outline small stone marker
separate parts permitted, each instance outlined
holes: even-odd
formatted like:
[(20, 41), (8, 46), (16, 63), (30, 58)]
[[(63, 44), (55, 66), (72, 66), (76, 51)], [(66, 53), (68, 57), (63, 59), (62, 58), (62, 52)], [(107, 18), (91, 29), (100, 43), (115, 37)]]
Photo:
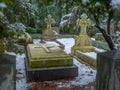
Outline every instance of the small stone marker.
[(55, 23), (55, 21), (52, 17), (51, 15), (48, 15), (47, 19), (46, 17), (44, 21), (46, 22), (47, 26), (46, 30), (44, 31), (42, 36), (41, 39), (44, 40), (52, 41), (56, 39), (54, 33), (52, 29), (51, 24)]

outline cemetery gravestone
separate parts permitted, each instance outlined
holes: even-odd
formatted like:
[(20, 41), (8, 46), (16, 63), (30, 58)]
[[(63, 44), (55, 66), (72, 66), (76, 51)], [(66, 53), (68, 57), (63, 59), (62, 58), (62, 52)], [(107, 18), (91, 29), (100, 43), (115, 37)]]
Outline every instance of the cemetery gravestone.
[(54, 33), (52, 29), (51, 24), (55, 23), (55, 21), (52, 17), (51, 15), (48, 15), (47, 19), (46, 17), (44, 21), (47, 23), (47, 27), (45, 31), (44, 30), (43, 34), (41, 38), (44, 40), (51, 40), (49, 41), (54, 40), (56, 39)]
[(81, 26), (81, 31), (79, 35), (75, 40), (75, 44), (72, 48), (72, 50), (73, 54), (76, 50), (79, 50), (83, 52), (89, 52), (94, 51), (94, 49), (92, 45), (91, 39), (90, 38), (87, 34), (86, 29), (90, 24), (91, 26), (91, 21), (88, 19), (86, 14), (82, 14), (81, 17), (81, 19), (78, 19), (77, 22), (78, 25)]

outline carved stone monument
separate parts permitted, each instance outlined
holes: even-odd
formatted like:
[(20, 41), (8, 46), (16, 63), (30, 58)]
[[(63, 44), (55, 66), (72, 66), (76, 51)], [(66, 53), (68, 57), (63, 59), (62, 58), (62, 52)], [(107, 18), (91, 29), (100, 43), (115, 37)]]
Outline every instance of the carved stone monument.
[(47, 18), (44, 19), (45, 23), (46, 21), (47, 27), (45, 31), (44, 30), (42, 37), (40, 37), (44, 40), (49, 40), (47, 41), (55, 40), (56, 39), (54, 33), (52, 29), (51, 24), (55, 23), (55, 21), (50, 14), (49, 16), (48, 14)]
[(89, 52), (94, 50), (93, 46), (92, 45), (91, 39), (90, 38), (87, 34), (86, 29), (90, 24), (91, 26), (91, 22), (90, 19), (88, 19), (86, 14), (82, 14), (81, 17), (82, 18), (77, 20), (77, 24), (81, 27), (81, 31), (79, 35), (75, 40), (75, 44), (72, 48), (73, 52), (77, 51), (75, 50), (80, 50), (82, 52)]
[(32, 81), (36, 80), (45, 81), (65, 78), (74, 77), (78, 75), (78, 70), (77, 66), (73, 65), (73, 59), (70, 55), (65, 53), (60, 47), (53, 44), (50, 44), (43, 43), (39, 44), (28, 44), (26, 48), (26, 52), (27, 60), (26, 59), (27, 77), (28, 77), (27, 81)]

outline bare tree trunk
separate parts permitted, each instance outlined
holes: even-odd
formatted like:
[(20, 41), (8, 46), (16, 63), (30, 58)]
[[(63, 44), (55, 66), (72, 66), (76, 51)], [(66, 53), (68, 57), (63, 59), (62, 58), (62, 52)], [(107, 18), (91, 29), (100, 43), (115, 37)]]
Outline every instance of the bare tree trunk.
[[(94, 15), (93, 13), (96, 24), (96, 26), (102, 34), (108, 44), (109, 48), (112, 50), (116, 49), (115, 48), (114, 41), (113, 43), (112, 39), (108, 33), (107, 33), (105, 29), (101, 28), (99, 22), (98, 17), (95, 13)], [(107, 31), (110, 31), (110, 22), (108, 20), (109, 26), (108, 24), (109, 27), (108, 28), (109, 30)]]
[(110, 28), (111, 17), (109, 13), (107, 25), (107, 32), (110, 36), (111, 35)]
[(111, 35), (108, 35), (105, 31), (105, 30), (100, 27), (96, 25), (96, 26), (102, 34), (103, 35), (105, 39), (108, 44), (109, 48), (112, 50), (116, 49), (115, 48), (114, 44), (110, 36)]

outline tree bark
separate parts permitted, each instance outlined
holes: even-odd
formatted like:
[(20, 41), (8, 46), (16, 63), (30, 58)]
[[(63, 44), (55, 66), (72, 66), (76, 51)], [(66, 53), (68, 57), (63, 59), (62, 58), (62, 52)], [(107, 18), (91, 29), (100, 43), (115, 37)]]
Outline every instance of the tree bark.
[[(116, 49), (115, 48), (115, 46), (113, 42), (111, 37), (110, 36), (106, 31), (106, 30), (100, 27), (99, 20), (96, 14), (92, 14), (94, 15), (94, 18), (96, 23), (95, 27), (96, 25), (96, 29), (97, 27), (102, 34), (108, 44), (109, 48), (112, 50)], [(110, 23), (109, 21), (109, 25), (110, 27)], [(109, 30), (111, 29), (109, 28), (108, 28)]]
[(107, 26), (107, 32), (110, 36), (111, 35), (110, 28), (111, 17), (109, 13), (108, 17)]
[(113, 50), (115, 49), (115, 46), (113, 42), (111, 37), (109, 37), (111, 36), (107, 34), (104, 29), (103, 29), (97, 25), (96, 26), (102, 34), (104, 37), (106, 41), (107, 42), (110, 49)]

